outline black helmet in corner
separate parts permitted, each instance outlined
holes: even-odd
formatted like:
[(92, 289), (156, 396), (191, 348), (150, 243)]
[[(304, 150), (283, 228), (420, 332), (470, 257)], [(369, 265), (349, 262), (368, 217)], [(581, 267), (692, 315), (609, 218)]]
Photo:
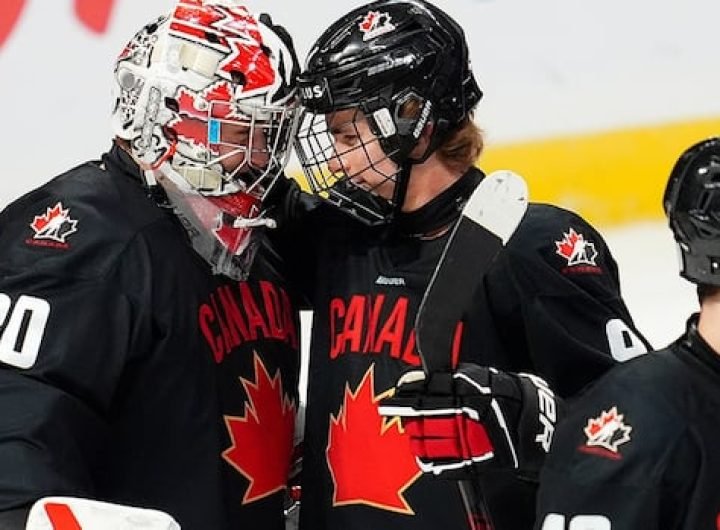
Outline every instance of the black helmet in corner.
[(698, 143), (687, 149), (680, 157), (673, 168), (664, 194), (663, 205), (680, 252), (681, 260), (681, 276), (696, 284), (720, 286), (720, 137), (714, 137)]

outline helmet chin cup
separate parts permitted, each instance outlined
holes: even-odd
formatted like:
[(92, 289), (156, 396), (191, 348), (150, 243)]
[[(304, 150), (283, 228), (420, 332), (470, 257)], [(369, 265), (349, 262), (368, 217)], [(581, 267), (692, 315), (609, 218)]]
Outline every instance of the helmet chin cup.
[(199, 191), (212, 193), (223, 188), (224, 180), (224, 175), (220, 172), (211, 168), (183, 165), (175, 169), (190, 186), (190, 187)]

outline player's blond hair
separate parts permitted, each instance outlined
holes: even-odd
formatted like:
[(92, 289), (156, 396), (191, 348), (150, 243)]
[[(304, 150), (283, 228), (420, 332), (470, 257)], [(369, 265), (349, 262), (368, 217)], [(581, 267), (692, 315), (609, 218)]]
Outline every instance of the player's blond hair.
[(459, 127), (453, 132), (449, 136), (437, 150), (438, 157), (442, 163), (450, 169), (454, 171), (463, 173), (478, 160), (484, 146), (484, 141), (482, 131), (473, 121), (472, 116), (468, 116), (463, 121)]
[[(449, 135), (443, 142), (436, 151), (437, 155), (441, 162), (453, 172), (463, 173), (478, 160), (484, 146), (483, 131), (474, 123), (472, 111), (461, 122)], [(417, 118), (421, 111), (421, 104), (419, 100), (412, 98), (404, 103), (399, 114), (404, 118)]]

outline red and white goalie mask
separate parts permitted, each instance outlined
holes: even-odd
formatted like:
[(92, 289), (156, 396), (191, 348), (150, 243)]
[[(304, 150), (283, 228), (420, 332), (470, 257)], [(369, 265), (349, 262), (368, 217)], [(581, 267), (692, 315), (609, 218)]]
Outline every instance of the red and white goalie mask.
[(145, 26), (122, 51), (115, 66), (113, 125), (115, 135), (129, 142), (132, 154), (144, 170), (148, 186), (160, 185), (186, 228), (194, 247), (210, 264), (214, 272), (239, 279), (246, 277), (254, 252), (254, 228), (274, 225), (265, 215), (264, 200), (283, 170), (289, 156), (298, 116), (298, 106), (294, 80), (297, 69), (297, 60), (287, 33), (264, 16), (257, 18), (231, 0), (180, 0), (173, 13)]

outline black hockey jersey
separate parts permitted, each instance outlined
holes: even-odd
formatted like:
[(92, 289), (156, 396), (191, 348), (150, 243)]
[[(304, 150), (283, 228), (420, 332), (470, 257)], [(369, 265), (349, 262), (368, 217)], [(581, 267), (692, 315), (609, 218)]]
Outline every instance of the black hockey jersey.
[(720, 525), (720, 454), (718, 447), (720, 408), (720, 358), (698, 334), (696, 326), (697, 317), (689, 319), (687, 333), (666, 349), (643, 356), (615, 368), (591, 387), (576, 403), (570, 414), (558, 427), (552, 449), (542, 473), (538, 507), (537, 528), (545, 530), (587, 529), (628, 530), (716, 530)]
[(282, 264), (266, 240), (258, 254), (248, 281), (239, 282), (215, 275), (189, 245), (185, 231), (170, 210), (159, 208), (145, 193), (138, 170), (126, 154), (114, 147), (101, 161), (83, 164), (6, 207), (0, 219), (0, 510), (26, 505), (44, 495), (71, 495), (165, 510), (187, 530), (255, 528), (283, 530), (283, 493), (292, 450), (299, 358), (296, 300), (283, 279)]
[[(422, 476), (398, 421), (387, 421), (378, 415), (378, 402), (390, 391), (403, 371), (420, 365), (413, 328), (418, 305), (448, 237), (429, 239), (409, 236), (391, 228), (367, 228), (327, 206), (318, 208), (306, 218), (303, 260), (315, 264), (304, 272), (314, 309), (303, 466), (303, 490), (300, 517), (302, 530), (334, 530), (467, 528), (467, 521), (456, 483)], [(509, 247), (497, 260), (475, 295), (475, 302), (456, 327), (454, 345), (448, 356), (505, 370), (535, 372), (543, 376), (561, 396), (570, 396), (608, 369), (619, 358), (646, 351), (646, 344), (640, 339), (620, 295), (616, 265), (600, 235), (574, 213), (546, 205), (531, 205)], [(520, 483), (511, 475), (486, 476), (482, 487), (491, 505), (496, 530), (518, 530), (533, 526), (535, 485)], [(461, 180), (478, 182), (479, 172), (473, 169)]]

